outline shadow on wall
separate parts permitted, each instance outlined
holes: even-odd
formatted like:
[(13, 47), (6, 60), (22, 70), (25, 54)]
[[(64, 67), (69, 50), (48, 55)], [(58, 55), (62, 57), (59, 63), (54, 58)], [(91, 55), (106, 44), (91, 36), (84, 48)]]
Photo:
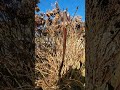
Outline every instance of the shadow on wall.
[[(35, 65), (34, 60), (34, 56), (35, 47), (33, 39), (34, 41), (34, 27), (30, 27), (33, 26), (34, 26), (34, 9), (32, 3), (34, 2), (31, 0), (32, 1), (21, 2), (21, 0), (18, 1), (14, 0), (1, 0), (0, 2), (0, 6), (1, 10), (0, 15), (0, 53), (0, 90), (20, 90), (18, 89), (24, 90), (27, 88), (28, 88), (32, 90), (34, 89), (34, 84), (35, 80), (34, 73), (35, 73), (34, 68)], [(29, 14), (29, 18), (28, 16)], [(28, 12), (25, 12), (26, 11)]]

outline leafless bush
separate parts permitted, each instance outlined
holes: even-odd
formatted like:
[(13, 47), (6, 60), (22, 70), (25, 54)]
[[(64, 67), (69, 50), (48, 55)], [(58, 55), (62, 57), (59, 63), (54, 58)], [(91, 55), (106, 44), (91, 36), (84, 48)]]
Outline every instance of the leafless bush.
[(42, 13), (39, 15), (34, 16), (36, 17), (36, 37), (35, 41), (36, 45), (35, 51), (36, 55), (35, 70), (37, 79), (36, 80), (36, 87), (42, 87), (43, 89), (44, 90), (69, 90), (75, 90), (72, 88), (76, 88), (79, 90), (84, 88), (85, 80), (84, 82), (85, 74), (85, 49), (85, 42), (84, 35), (85, 37), (84, 22), (83, 23), (80, 16), (75, 16), (72, 19), (67, 11), (68, 10), (62, 11), (61, 12), (57, 3), (56, 4), (56, 8), (55, 8), (52, 10), (45, 13), (46, 14)]

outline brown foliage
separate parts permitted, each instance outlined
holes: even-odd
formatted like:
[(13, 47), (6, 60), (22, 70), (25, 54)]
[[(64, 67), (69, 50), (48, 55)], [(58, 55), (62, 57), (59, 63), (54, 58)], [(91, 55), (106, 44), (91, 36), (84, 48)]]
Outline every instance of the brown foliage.
[[(36, 25), (36, 32), (37, 34), (41, 34), (40, 36), (36, 36), (36, 55), (37, 55), (35, 67), (36, 73), (37, 76), (38, 74), (36, 81), (36, 87), (41, 87), (45, 90), (60, 90), (63, 88), (65, 88), (65, 90), (70, 89), (69, 87), (75, 88), (73, 87), (84, 89), (84, 80), (79, 78), (84, 78), (85, 69), (84, 68), (85, 53), (84, 46), (84, 22), (81, 21), (81, 17), (77, 16), (73, 17), (75, 18), (70, 18), (70, 16), (68, 12), (66, 11), (60, 11), (58, 4), (56, 2), (56, 8), (41, 15), (36, 15), (35, 18), (36, 16), (35, 22), (39, 25)], [(72, 87), (72, 83), (74, 83), (77, 85), (73, 85)], [(73, 76), (77, 74), (79, 76), (75, 77), (77, 76)], [(42, 25), (42, 19), (44, 22)], [(39, 28), (40, 26), (44, 28)], [(38, 32), (41, 31), (41, 33)]]

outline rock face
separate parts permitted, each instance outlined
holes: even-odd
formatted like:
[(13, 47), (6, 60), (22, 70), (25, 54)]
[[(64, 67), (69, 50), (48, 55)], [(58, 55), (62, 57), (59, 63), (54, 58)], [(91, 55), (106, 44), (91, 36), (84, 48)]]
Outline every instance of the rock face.
[(120, 0), (86, 0), (86, 90), (120, 90)]
[(4, 90), (8, 89), (11, 90), (20, 88), (20, 89), (24, 90), (29, 87), (34, 88), (34, 64), (34, 53), (35, 49), (34, 40), (34, 7), (33, 2), (35, 1), (23, 0), (1, 0), (0, 3), (0, 43), (0, 80), (1, 78), (0, 86), (0, 90)]

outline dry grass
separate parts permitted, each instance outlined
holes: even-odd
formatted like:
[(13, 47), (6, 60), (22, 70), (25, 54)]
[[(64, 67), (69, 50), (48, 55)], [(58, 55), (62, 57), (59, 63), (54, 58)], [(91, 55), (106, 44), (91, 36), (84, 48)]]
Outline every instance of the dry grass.
[[(69, 20), (69, 16), (65, 16), (65, 14), (61, 10), (59, 14), (55, 14), (52, 21), (53, 21), (51, 25), (49, 21), (47, 20), (42, 20), (44, 21), (39, 20), (39, 15), (37, 18), (37, 23), (40, 24), (47, 24), (41, 34), (41, 36), (36, 36), (35, 39), (35, 45), (36, 43), (35, 49), (34, 48), (34, 44), (33, 37), (29, 37), (34, 34), (32, 32), (33, 28), (28, 26), (30, 25), (31, 27), (31, 24), (24, 22), (24, 24), (19, 26), (11, 24), (13, 23), (11, 22), (19, 22), (24, 20), (20, 20), (17, 18), (18, 19), (8, 20), (7, 19), (2, 23), (0, 23), (1, 26), (0, 31), (0, 44), (1, 48), (0, 57), (0, 78), (1, 80), (0, 85), (0, 89), (3, 90), (34, 90), (34, 86), (40, 90), (75, 90), (73, 89), (80, 90), (80, 89), (84, 90), (85, 78), (85, 62), (85, 49), (84, 34), (85, 34), (84, 30), (80, 28), (76, 28), (76, 25), (82, 23), (80, 19), (77, 17), (73, 18), (75, 19)], [(63, 30), (63, 26), (67, 30), (66, 43), (66, 47), (63, 51), (63, 43), (65, 40), (63, 36), (65, 34)], [(46, 15), (57, 13), (57, 9), (54, 9), (53, 12), (47, 12)], [(34, 59), (34, 50), (35, 50), (35, 57), (36, 59), (34, 63)], [(63, 60), (63, 64), (62, 69), (60, 66)], [(31, 19), (29, 23), (33, 23)], [(37, 33), (37, 29), (35, 28), (35, 29)], [(10, 31), (8, 33), (8, 30), (12, 30)], [(59, 19), (60, 23), (58, 24)], [(8, 12), (7, 10), (6, 13)], [(30, 14), (26, 15), (27, 16)], [(67, 17), (68, 19), (65, 18)], [(26, 24), (28, 25), (23, 25)], [(13, 28), (12, 25), (14, 26)], [(63, 58), (64, 55), (64, 60)]]
[[(76, 17), (71, 21), (68, 20), (68, 22), (61, 21), (62, 24), (60, 24), (59, 28), (56, 28), (58, 24), (54, 25), (56, 24), (52, 23), (53, 24), (47, 27), (47, 31), (43, 31), (42, 35), (40, 37), (36, 37), (36, 57), (35, 70), (37, 78), (35, 84), (36, 82), (36, 87), (42, 87), (43, 90), (82, 90), (80, 89), (84, 90), (85, 80), (85, 42), (85, 38), (84, 40), (85, 33), (84, 29), (74, 27), (80, 22), (82, 23), (78, 17)], [(63, 52), (64, 52), (63, 48), (64, 36), (63, 38), (64, 32), (63, 27), (66, 28), (67, 32), (67, 34), (65, 54), (64, 61), (63, 58)], [(60, 71), (60, 67), (61, 65), (63, 59), (63, 64), (61, 72)], [(59, 77), (59, 72), (62, 75), (60, 76)], [(55, 19), (55, 17), (54, 16), (53, 23)], [(66, 25), (65, 25), (62, 23), (66, 23)], [(46, 36), (44, 36), (45, 34), (46, 32)], [(78, 22), (76, 20), (77, 18)]]

